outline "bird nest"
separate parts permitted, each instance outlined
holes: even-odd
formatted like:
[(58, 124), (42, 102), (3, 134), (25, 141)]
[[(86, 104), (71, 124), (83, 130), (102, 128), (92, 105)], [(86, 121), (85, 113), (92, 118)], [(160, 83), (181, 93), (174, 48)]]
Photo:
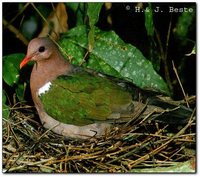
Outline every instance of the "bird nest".
[(180, 163), (189, 162), (189, 168), (195, 171), (194, 161), (195, 157), (196, 139), (195, 133), (196, 129), (195, 118), (195, 109), (184, 125), (170, 124), (153, 120), (150, 115), (141, 119), (139, 114), (132, 119), (134, 120), (126, 124), (114, 126), (111, 132), (102, 137), (89, 139), (84, 141), (72, 140), (67, 140), (63, 137), (56, 134), (49, 130), (44, 129), (41, 124), (34, 108), (20, 103), (21, 104), (11, 108), (10, 119), (3, 119), (3, 168), (4, 172), (38, 172), (77, 173), (124, 172), (149, 172), (156, 172), (152, 169), (164, 169), (159, 171), (164, 172), (165, 168), (173, 167)]

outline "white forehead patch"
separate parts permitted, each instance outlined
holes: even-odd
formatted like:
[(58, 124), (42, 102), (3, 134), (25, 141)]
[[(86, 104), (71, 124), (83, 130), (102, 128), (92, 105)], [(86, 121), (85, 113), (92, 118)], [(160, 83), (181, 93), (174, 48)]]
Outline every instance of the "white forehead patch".
[(52, 84), (50, 83), (52, 82), (47, 82), (47, 83), (40, 88), (39, 87), (38, 93), (40, 97), (42, 93), (43, 94), (49, 90)]

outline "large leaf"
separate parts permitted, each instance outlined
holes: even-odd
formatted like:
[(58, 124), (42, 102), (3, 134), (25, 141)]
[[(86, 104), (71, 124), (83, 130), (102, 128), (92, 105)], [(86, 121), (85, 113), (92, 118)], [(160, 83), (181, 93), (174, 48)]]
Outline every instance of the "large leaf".
[(8, 119), (10, 114), (10, 110), (9, 106), (8, 106), (5, 104), (3, 104), (2, 107), (2, 112), (3, 118)]
[(94, 26), (97, 22), (99, 18), (99, 14), (102, 7), (103, 3), (88, 3), (87, 14), (89, 19), (89, 23), (90, 29), (88, 36), (88, 44), (89, 42), (88, 49), (90, 53), (93, 50), (95, 39), (94, 40), (95, 36), (95, 26)]
[(76, 26), (83, 25), (84, 23), (86, 12), (85, 14), (86, 3), (82, 2), (68, 2), (66, 3), (67, 9), (68, 9), (72, 10), (75, 15), (75, 17), (74, 15), (75, 19), (73, 17), (73, 22), (76, 22)]
[(24, 56), (24, 54), (10, 54), (12, 55), (4, 56), (3, 59), (3, 78), (6, 83), (10, 86), (12, 86), (16, 83), (18, 82), (19, 78), (19, 66), (21, 61)]
[(15, 90), (17, 97), (20, 101), (24, 100), (24, 97), (26, 86), (27, 85), (26, 82), (22, 83), (18, 82), (17, 86)]
[(195, 22), (194, 20), (196, 16), (195, 16), (196, 14), (194, 10), (193, 12), (187, 13), (189, 12), (184, 12), (179, 16), (178, 21), (176, 25), (176, 27), (174, 31), (175, 34), (178, 38), (186, 40), (185, 38), (187, 37), (188, 31), (189, 31), (191, 26), (193, 22)]
[[(99, 65), (99, 71), (116, 77), (120, 77), (133, 83), (137, 86), (143, 89), (158, 91), (164, 93), (169, 94), (168, 88), (166, 84), (162, 78), (156, 73), (150, 61), (147, 60), (139, 50), (135, 47), (129, 44), (124, 43), (114, 31), (105, 32), (95, 28), (95, 40), (94, 47), (89, 57), (89, 61), (92, 56), (94, 66), (94, 62)], [(61, 46), (66, 53), (70, 55), (73, 59), (79, 62), (83, 59), (84, 53), (83, 49), (87, 49), (88, 44), (87, 35), (87, 30), (85, 26), (79, 26), (79, 27), (72, 29), (68, 34), (64, 36), (60, 42)], [(90, 61), (86, 64), (86, 67), (93, 68)], [(75, 51), (74, 49), (76, 45), (77, 49)]]
[(96, 3), (88, 3), (87, 14), (89, 18), (89, 23), (90, 27), (95, 25), (97, 22), (99, 18), (99, 14), (102, 7), (103, 3), (98, 3), (94, 2)]
[(154, 32), (153, 16), (153, 12), (152, 7), (150, 2), (149, 5), (148, 10), (145, 10), (145, 14), (144, 12), (145, 18), (145, 26), (147, 31), (147, 35), (149, 36), (153, 36)]
[[(16, 94), (18, 99), (21, 100), (25, 99), (24, 98), (24, 93), (26, 84), (25, 83), (21, 83), (21, 81), (19, 81), (19, 74), (20, 70), (19, 65), (20, 67), (20, 62), (21, 62), (25, 55), (23, 54), (10, 54), (12, 55), (4, 56), (3, 59), (3, 79), (7, 84), (15, 89)], [(4, 105), (5, 109), (6, 112), (6, 105)], [(30, 65), (29, 63), (28, 65)]]
[(75, 2), (77, 3), (71, 2), (67, 2), (66, 4), (67, 8), (71, 9), (75, 14), (78, 9), (79, 5), (79, 3)]

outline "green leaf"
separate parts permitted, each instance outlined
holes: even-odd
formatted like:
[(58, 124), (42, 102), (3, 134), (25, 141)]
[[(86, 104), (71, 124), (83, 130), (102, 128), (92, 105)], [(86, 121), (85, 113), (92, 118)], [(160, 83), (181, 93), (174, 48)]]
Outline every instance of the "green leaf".
[(94, 40), (95, 36), (95, 26), (94, 26), (97, 22), (99, 18), (99, 14), (102, 7), (103, 3), (88, 3), (87, 14), (89, 18), (89, 22), (90, 30), (88, 36), (88, 44), (89, 42), (88, 49), (90, 53), (93, 50), (95, 39)]
[(69, 59), (70, 60), (72, 64), (79, 65), (82, 61), (84, 57), (84, 55), (85, 49), (80, 47), (74, 43), (74, 42), (67, 38), (65, 39), (67, 40), (63, 40), (59, 41), (59, 45), (62, 46), (62, 50), (61, 51), (65, 57)]
[[(94, 47), (91, 53), (90, 53), (88, 61), (89, 61), (92, 56), (93, 61), (91, 66), (91, 62), (88, 62), (89, 64), (85, 65), (89, 68), (93, 68), (94, 62), (97, 62), (99, 66), (98, 67), (100, 71), (106, 74), (122, 78), (131, 82), (137, 86), (143, 89), (151, 90), (161, 92), (169, 95), (169, 91), (167, 86), (163, 79), (156, 73), (150, 61), (146, 59), (140, 51), (135, 47), (129, 44), (124, 43), (114, 31), (105, 32), (95, 28), (95, 42)], [(88, 44), (87, 39), (87, 33), (84, 34), (83, 31), (87, 31), (85, 25), (78, 28), (74, 28), (68, 35), (62, 37), (61, 43), (66, 45), (69, 41), (79, 47), (80, 50), (74, 50), (63, 48), (63, 50), (70, 51), (70, 55), (74, 56), (74, 60), (80, 61), (81, 58), (76, 58), (77, 53), (81, 51), (81, 55), (84, 56), (82, 49), (87, 49)]]
[(68, 2), (67, 1), (66, 6), (71, 9), (75, 14), (78, 9), (79, 5), (79, 3), (75, 2), (77, 3), (72, 2)]
[(12, 55), (4, 56), (3, 59), (3, 78), (6, 83), (10, 86), (12, 86), (16, 83), (18, 82), (19, 78), (19, 66), (21, 61), (24, 56), (24, 54), (10, 54)]
[(20, 101), (24, 100), (24, 94), (26, 87), (26, 83), (25, 81), (22, 85), (22, 83), (18, 83), (17, 86), (17, 88), (15, 90), (17, 97)]
[(92, 54), (91, 53), (88, 61), (88, 62), (83, 64), (84, 67), (92, 69), (98, 72), (104, 73), (108, 75), (114, 76), (120, 78), (121, 78), (121, 75), (113, 68), (105, 62), (94, 55)]
[(76, 13), (76, 26), (82, 25), (85, 23), (85, 19), (86, 13), (85, 15), (86, 10), (84, 9), (86, 9), (85, 5), (87, 4), (83, 2), (79, 2), (81, 3), (78, 3), (78, 7)]
[(184, 55), (189, 56), (190, 56), (194, 54), (195, 56), (196, 54), (196, 46), (195, 44), (191, 52), (187, 54)]
[(10, 86), (12, 86), (17, 82), (19, 77), (19, 72), (17, 68), (16, 70), (16, 68), (13, 64), (13, 63), (5, 61), (3, 65), (3, 78), (6, 83)]
[[(182, 40), (182, 44), (184, 45), (187, 41), (187, 35), (189, 31), (191, 26), (192, 26), (195, 21), (196, 13), (195, 11), (191, 12), (184, 12), (179, 16), (178, 21), (174, 30), (174, 32), (176, 36), (177, 37)], [(195, 9), (195, 7), (192, 8)]]
[(90, 27), (94, 26), (97, 22), (99, 18), (99, 14), (102, 7), (103, 3), (88, 3), (87, 14), (89, 18), (89, 23)]
[(145, 26), (147, 31), (147, 35), (149, 36), (153, 36), (154, 32), (153, 16), (153, 11), (151, 5), (151, 3), (149, 3), (149, 6), (147, 11), (146, 9), (144, 15), (145, 13)]
[(6, 94), (5, 90), (3, 90), (2, 95), (2, 103), (5, 104), (7, 100)]
[(90, 29), (88, 36), (88, 43), (89, 43), (88, 47), (88, 51), (91, 52), (92, 51), (94, 46), (95, 41), (94, 37), (95, 39), (95, 35), (94, 26)]
[(10, 114), (10, 110), (9, 106), (8, 106), (5, 104), (3, 104), (2, 107), (3, 111), (2, 109), (3, 118), (8, 119)]

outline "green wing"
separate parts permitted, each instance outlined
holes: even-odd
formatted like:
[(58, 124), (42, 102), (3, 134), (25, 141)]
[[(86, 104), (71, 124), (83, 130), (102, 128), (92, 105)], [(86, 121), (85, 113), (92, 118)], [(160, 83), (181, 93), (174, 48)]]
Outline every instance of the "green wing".
[(106, 78), (95, 75), (83, 71), (81, 72), (75, 73), (69, 76), (61, 76), (52, 82), (51, 88), (45, 93), (40, 96), (42, 102), (45, 110), (50, 116), (61, 122), (68, 124), (81, 125), (85, 125), (93, 123), (97, 121), (106, 121), (107, 117), (114, 112), (120, 111), (121, 107), (124, 105), (128, 105), (132, 102), (132, 97), (130, 93), (126, 91), (121, 87)]

